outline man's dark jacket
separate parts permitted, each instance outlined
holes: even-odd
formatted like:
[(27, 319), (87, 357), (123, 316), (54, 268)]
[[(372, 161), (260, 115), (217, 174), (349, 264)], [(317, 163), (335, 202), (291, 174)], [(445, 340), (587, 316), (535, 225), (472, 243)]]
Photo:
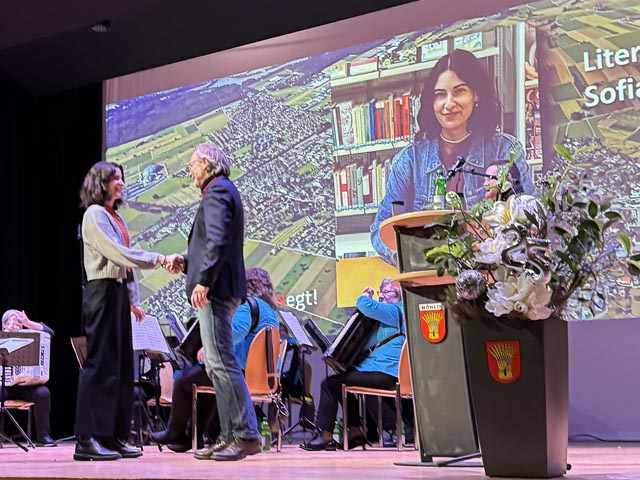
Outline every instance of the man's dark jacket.
[(225, 176), (207, 178), (202, 189), (204, 194), (198, 207), (188, 240), (188, 251), (185, 257), (185, 270), (187, 274), (186, 291), (188, 300), (197, 284), (210, 287), (208, 299), (216, 298), (223, 299), (231, 297), (246, 300), (246, 281), (243, 254), (244, 218), (242, 202), (238, 191), (233, 183)]

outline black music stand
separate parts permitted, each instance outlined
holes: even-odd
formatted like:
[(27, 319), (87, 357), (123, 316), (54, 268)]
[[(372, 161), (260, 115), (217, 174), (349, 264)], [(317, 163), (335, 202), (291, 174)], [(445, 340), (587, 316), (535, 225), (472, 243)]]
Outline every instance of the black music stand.
[[(290, 312), (286, 311), (279, 311), (280, 316), (284, 321), (289, 331), (293, 336), (299, 351), (301, 368), (301, 379), (304, 389), (306, 388), (305, 367), (305, 363), (306, 355), (310, 354), (312, 349), (316, 348), (306, 334), (297, 318)], [(304, 416), (300, 416), (297, 422), (282, 432), (283, 437), (292, 432), (296, 427), (300, 426), (303, 431), (303, 440), (306, 435), (306, 431), (319, 432), (319, 428), (313, 423), (313, 419), (309, 419)], [(302, 402), (301, 409), (309, 404), (305, 390), (301, 398)]]
[[(1, 388), (0, 392), (4, 392), (6, 384), (6, 368), (16, 366), (25, 366), (37, 364), (39, 360), (38, 350), (34, 348), (22, 348), (34, 343), (34, 339), (26, 338), (7, 337), (12, 332), (4, 332), (3, 338), (0, 338), (0, 362), (2, 370), (1, 377)], [(31, 448), (36, 448), (32, 441), (21, 427), (5, 405), (4, 395), (2, 395), (0, 402), (0, 418), (4, 419), (6, 416), (12, 422), (22, 437)], [(7, 436), (4, 432), (0, 431), (0, 439), (10, 441), (25, 451), (28, 451), (27, 447), (19, 443), (12, 437)]]
[[(163, 429), (167, 428), (159, 414), (160, 410), (160, 399), (161, 391), (160, 382), (160, 368), (165, 368), (162, 364), (165, 358), (163, 354), (169, 354), (169, 348), (161, 328), (156, 317), (147, 315), (144, 321), (138, 323), (133, 315), (131, 318), (132, 324), (132, 337), (133, 349), (138, 350), (142, 352), (138, 359), (139, 365), (139, 378), (143, 372), (144, 358), (150, 359), (152, 382), (154, 386), (155, 409), (153, 415), (147, 408), (146, 402), (136, 405), (137, 412), (135, 414), (139, 424), (138, 438), (140, 445), (136, 445), (142, 448), (144, 442), (141, 435), (143, 416), (149, 429), (155, 432), (158, 426)], [(162, 451), (162, 446), (158, 443), (159, 450)]]

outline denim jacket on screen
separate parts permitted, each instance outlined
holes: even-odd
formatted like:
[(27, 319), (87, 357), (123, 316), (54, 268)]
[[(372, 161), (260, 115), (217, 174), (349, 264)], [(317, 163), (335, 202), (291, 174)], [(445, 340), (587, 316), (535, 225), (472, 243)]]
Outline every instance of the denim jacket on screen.
[[(376, 217), (370, 229), (372, 245), (384, 260), (393, 265), (397, 264), (395, 253), (382, 242), (379, 233), (380, 224), (392, 216), (391, 201), (402, 200), (406, 211), (417, 211), (431, 208), (435, 191), (434, 181), (437, 170), (443, 168), (439, 156), (439, 141), (430, 139), (417, 141), (401, 150), (393, 159), (389, 176), (386, 185), (386, 194), (379, 206)], [(517, 149), (518, 151), (514, 162), (520, 172), (520, 182), (524, 193), (533, 193), (535, 188), (525, 159), (524, 152), (516, 138), (506, 133), (496, 133), (490, 137), (476, 136), (472, 138), (469, 151), (465, 158), (464, 169), (484, 173), (487, 166), (496, 161), (508, 161), (512, 150)], [(484, 177), (463, 172), (464, 180), (463, 204), (469, 208), (485, 198)]]

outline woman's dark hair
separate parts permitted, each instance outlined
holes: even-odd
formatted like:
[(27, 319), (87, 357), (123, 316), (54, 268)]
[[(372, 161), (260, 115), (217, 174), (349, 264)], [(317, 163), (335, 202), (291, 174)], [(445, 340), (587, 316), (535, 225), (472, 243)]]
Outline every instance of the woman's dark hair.
[(448, 70), (455, 72), (473, 91), (478, 97), (478, 101), (469, 119), (468, 125), (471, 133), (485, 135), (494, 133), (500, 122), (501, 108), (492, 79), (491, 80), (484, 67), (474, 54), (465, 50), (458, 49), (440, 58), (425, 80), (421, 95), (421, 106), (417, 118), (417, 122), (419, 126), (419, 136), (432, 139), (437, 138), (441, 131), (441, 127), (433, 110), (434, 96), (434, 89), (440, 74)]
[(269, 273), (265, 270), (257, 267), (246, 269), (247, 295), (260, 298), (270, 305), (272, 308), (277, 309), (277, 304), (275, 298), (273, 285), (271, 281)]
[[(114, 163), (101, 161), (94, 164), (84, 178), (80, 191), (81, 207), (85, 209), (94, 204), (103, 206), (109, 198), (109, 193), (107, 187), (109, 182), (115, 178), (117, 169), (119, 170), (124, 181), (124, 171), (122, 166)], [(114, 202), (113, 207), (115, 211), (123, 201), (119, 199)]]

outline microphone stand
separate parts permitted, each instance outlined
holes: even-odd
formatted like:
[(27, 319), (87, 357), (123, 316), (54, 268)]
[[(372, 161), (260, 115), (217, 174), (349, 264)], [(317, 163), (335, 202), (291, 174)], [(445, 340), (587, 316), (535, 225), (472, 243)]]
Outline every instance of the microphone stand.
[[(467, 169), (462, 169), (458, 170), (461, 172), (494, 180), (498, 180), (498, 175), (490, 175), (485, 173), (475, 172), (475, 168)], [(503, 199), (503, 194), (504, 194), (510, 191), (508, 189), (507, 192), (502, 192), (502, 188), (503, 184), (497, 184), (496, 187), (498, 190), (498, 195), (497, 199), (499, 200)], [(518, 181), (514, 181), (510, 190), (514, 193), (516, 193), (515, 187), (521, 183)]]
[(495, 175), (491, 175), (484, 173), (477, 172), (476, 173), (475, 168), (468, 169), (464, 169), (462, 168), (458, 170), (458, 172), (467, 173), (473, 175), (491, 179), (496, 180), (499, 178)]

